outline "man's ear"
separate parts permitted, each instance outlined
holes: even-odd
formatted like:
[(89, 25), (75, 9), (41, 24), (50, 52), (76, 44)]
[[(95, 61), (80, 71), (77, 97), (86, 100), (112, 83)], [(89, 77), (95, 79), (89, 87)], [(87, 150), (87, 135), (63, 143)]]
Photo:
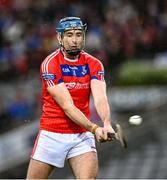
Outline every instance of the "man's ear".
[(57, 33), (57, 39), (60, 45), (62, 44), (61, 34), (59, 33)]

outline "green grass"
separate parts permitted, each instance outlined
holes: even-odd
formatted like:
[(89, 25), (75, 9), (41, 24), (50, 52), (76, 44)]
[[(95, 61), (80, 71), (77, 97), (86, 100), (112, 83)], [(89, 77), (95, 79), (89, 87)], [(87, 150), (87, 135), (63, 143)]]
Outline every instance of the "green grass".
[(117, 80), (116, 84), (122, 86), (142, 85), (167, 85), (167, 69), (165, 68), (163, 68), (159, 69), (154, 66), (153, 63), (147, 62), (138, 62), (134, 60), (135, 61), (127, 62), (122, 65), (117, 76)]

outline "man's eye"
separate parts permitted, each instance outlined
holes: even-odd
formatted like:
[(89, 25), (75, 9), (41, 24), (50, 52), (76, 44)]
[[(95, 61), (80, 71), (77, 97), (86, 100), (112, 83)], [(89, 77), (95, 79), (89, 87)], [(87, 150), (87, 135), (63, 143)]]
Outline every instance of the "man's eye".
[(67, 34), (68, 37), (71, 37), (73, 35), (71, 34)]
[(82, 33), (78, 33), (77, 35), (78, 37), (82, 36)]

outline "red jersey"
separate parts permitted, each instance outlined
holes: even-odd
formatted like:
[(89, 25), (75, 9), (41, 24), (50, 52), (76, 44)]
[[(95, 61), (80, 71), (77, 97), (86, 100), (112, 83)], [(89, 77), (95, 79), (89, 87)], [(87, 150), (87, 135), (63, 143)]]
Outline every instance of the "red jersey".
[(90, 117), (89, 102), (91, 90), (90, 87), (90, 81), (93, 79), (104, 80), (104, 69), (102, 64), (99, 60), (94, 57), (83, 51), (80, 54), (79, 58), (75, 60), (71, 60), (64, 57), (60, 49), (58, 49), (46, 58), (42, 63), (40, 68), (40, 72), (42, 81), (42, 87), (43, 107), (43, 111), (42, 116), (40, 122), (40, 129), (60, 133), (79, 133), (87, 131), (85, 128), (83, 128), (75, 123), (70, 119), (66, 115), (60, 106), (56, 102), (52, 97), (47, 90), (47, 87), (56, 85), (60, 83), (65, 83), (66, 86), (72, 97), (74, 103), (76, 107), (82, 111), (89, 120)]

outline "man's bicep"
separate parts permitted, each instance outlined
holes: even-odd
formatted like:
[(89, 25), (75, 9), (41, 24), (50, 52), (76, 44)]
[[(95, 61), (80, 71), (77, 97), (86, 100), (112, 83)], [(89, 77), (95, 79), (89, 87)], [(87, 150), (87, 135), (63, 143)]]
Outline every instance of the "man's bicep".
[(60, 84), (55, 85), (47, 88), (47, 89), (50, 94), (54, 99), (63, 109), (67, 107), (66, 106), (70, 103), (74, 103), (73, 102), (72, 98), (69, 92), (64, 83), (60, 83)]

